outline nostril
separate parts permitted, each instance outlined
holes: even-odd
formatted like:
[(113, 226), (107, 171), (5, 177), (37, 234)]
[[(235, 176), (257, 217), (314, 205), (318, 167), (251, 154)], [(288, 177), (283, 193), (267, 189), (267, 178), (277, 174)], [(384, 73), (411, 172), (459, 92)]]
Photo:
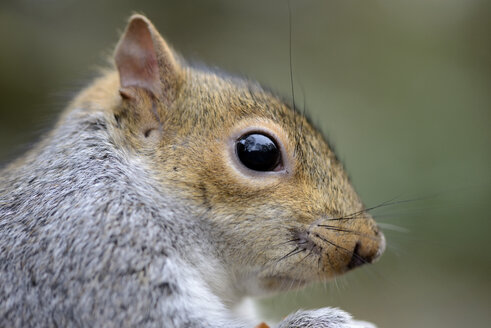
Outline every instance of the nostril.
[(360, 255), (361, 242), (357, 242), (353, 251), (353, 253), (350, 261), (348, 264), (348, 269), (352, 269), (362, 265), (369, 262), (367, 259)]
[(381, 248), (373, 249), (368, 245), (364, 245), (363, 246), (361, 242), (357, 242), (355, 246), (349, 263), (348, 264), (348, 269), (352, 269), (367, 263), (371, 263), (380, 256), (381, 252)]

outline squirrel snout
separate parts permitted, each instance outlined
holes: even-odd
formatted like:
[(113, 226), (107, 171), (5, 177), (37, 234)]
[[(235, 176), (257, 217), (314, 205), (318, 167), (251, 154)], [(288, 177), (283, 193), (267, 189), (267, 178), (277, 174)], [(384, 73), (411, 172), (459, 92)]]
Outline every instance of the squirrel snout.
[(347, 266), (348, 269), (352, 269), (367, 263), (372, 263), (376, 260), (381, 256), (385, 249), (386, 244), (384, 235), (380, 232), (376, 233), (380, 239), (379, 239), (378, 243), (371, 241), (367, 243), (361, 240), (356, 242), (355, 246), (353, 250), (352, 256)]
[(361, 221), (353, 226), (336, 225), (330, 219), (317, 221), (313, 224), (304, 232), (296, 235), (299, 241), (299, 247), (319, 254), (326, 269), (330, 272), (329, 276), (340, 274), (364, 264), (371, 263), (378, 259), (384, 252), (386, 245), (384, 236), (370, 217), (366, 221)]

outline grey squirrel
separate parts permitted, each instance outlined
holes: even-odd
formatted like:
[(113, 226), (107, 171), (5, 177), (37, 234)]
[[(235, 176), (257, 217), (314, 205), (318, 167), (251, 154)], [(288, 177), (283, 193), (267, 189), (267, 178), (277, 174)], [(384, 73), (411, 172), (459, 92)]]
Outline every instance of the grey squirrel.
[[(0, 327), (252, 327), (259, 322), (247, 322), (230, 310), (244, 297), (301, 287), (311, 282), (326, 280), (379, 257), (385, 248), (384, 237), (356, 194), (341, 164), (323, 137), (300, 113), (254, 82), (189, 65), (171, 49), (146, 17), (133, 14), (115, 50), (115, 69), (109, 69), (78, 95), (68, 107), (53, 130), (27, 154), (0, 171)], [(331, 328), (374, 327), (370, 323), (356, 321), (346, 312), (332, 308), (295, 312), (279, 323), (278, 327), (327, 327)]]

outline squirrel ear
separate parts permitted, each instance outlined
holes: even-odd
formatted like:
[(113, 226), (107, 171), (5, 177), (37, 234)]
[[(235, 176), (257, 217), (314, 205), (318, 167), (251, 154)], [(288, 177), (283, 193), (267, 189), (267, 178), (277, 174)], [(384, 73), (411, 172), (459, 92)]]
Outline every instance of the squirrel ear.
[(166, 43), (151, 22), (145, 17), (141, 15), (133, 15), (130, 19), (128, 25), (115, 50), (115, 62), (119, 73), (121, 88), (120, 93), (124, 98), (128, 98), (131, 93), (127, 88), (132, 87), (142, 88), (149, 91), (158, 98), (163, 97), (169, 100), (171, 99), (178, 81), (178, 75), (179, 68), (172, 52)]

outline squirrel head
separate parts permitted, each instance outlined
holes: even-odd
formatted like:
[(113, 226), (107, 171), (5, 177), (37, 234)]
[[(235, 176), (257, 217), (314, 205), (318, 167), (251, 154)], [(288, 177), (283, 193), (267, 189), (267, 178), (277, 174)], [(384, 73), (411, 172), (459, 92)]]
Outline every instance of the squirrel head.
[(115, 61), (119, 77), (119, 99), (114, 109), (114, 124), (122, 131), (126, 143), (147, 159), (153, 175), (165, 191), (197, 209), (196, 217), (204, 217), (213, 229), (213, 240), (230, 277), (250, 293), (287, 288), (314, 281), (325, 280), (362, 264), (371, 262), (380, 256), (385, 246), (384, 238), (373, 219), (366, 211), (341, 164), (324, 138), (305, 117), (256, 83), (204, 69), (193, 68), (177, 57), (147, 18), (140, 15), (133, 15), (115, 51)]

